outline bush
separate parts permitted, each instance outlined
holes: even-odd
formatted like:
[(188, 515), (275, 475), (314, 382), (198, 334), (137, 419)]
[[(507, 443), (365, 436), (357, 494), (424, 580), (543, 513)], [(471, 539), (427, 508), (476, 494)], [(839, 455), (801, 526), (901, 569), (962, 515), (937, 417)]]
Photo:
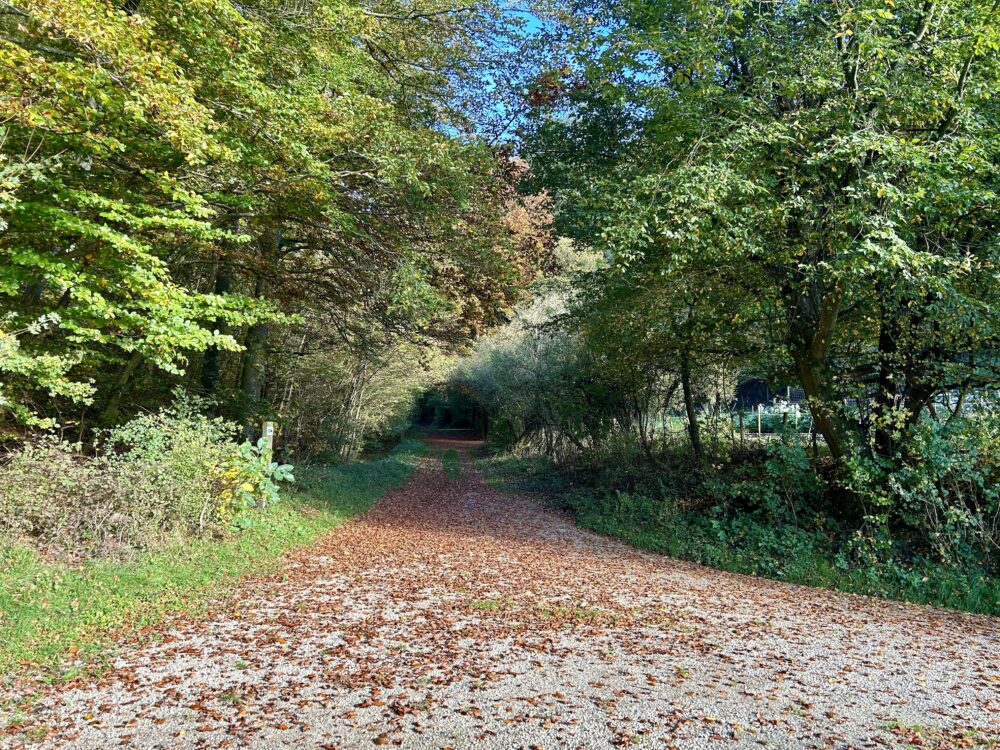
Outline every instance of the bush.
[(159, 546), (166, 538), (218, 534), (245, 523), (249, 510), (277, 499), (277, 482), (292, 479), (291, 467), (275, 464), (266, 449), (236, 442), (236, 425), (201, 415), (190, 401), (181, 400), (173, 407), (154, 414), (141, 416), (100, 436), (97, 455), (84, 457), (79, 447), (51, 437), (37, 441), (9, 457), (0, 474), (0, 535), (29, 540), (52, 551), (71, 556), (126, 556), (139, 549)]
[[(480, 464), (494, 479), (523, 492), (542, 493), (572, 512), (580, 526), (621, 539), (638, 547), (730, 571), (995, 615), (1000, 614), (1000, 578), (990, 575), (989, 539), (996, 539), (993, 473), (999, 465), (995, 445), (981, 433), (993, 427), (955, 422), (949, 427), (978, 449), (973, 462), (971, 450), (955, 453), (962, 443), (955, 437), (949, 437), (950, 453), (928, 435), (924, 464), (915, 461), (893, 479), (893, 486), (911, 492), (892, 515), (895, 525), (910, 528), (910, 534), (870, 521), (863, 526), (834, 517), (823, 504), (829, 489), (815, 470), (802, 446), (793, 440), (772, 443), (761, 449), (716, 458), (717, 463), (700, 468), (683, 454), (661, 453), (656, 464), (635, 460), (633, 453), (606, 454), (601, 463), (568, 469), (540, 458), (500, 456)], [(907, 520), (905, 508), (960, 520), (954, 527), (938, 526), (937, 545), (928, 543), (922, 530), (935, 528), (917, 514)], [(960, 479), (967, 492), (963, 499), (953, 486)], [(914, 487), (926, 493), (918, 500)], [(917, 482), (918, 470), (926, 479)]]
[(996, 571), (1000, 543), (1000, 426), (993, 411), (986, 411), (946, 422), (926, 418), (913, 426), (904, 449), (891, 459), (860, 455), (853, 456), (848, 460), (849, 482), (868, 507), (868, 534), (872, 542), (882, 539), (883, 545), (907, 542), (914, 555), (921, 555), (953, 566), (984, 565)]
[(803, 445), (795, 439), (768, 443), (763, 449), (740, 454), (739, 460), (714, 466), (715, 471), (707, 476), (704, 481), (715, 503), (728, 507), (733, 506), (755, 512), (760, 511), (772, 519), (784, 522), (794, 521), (804, 512), (812, 512), (821, 507), (825, 484), (815, 470)]
[(250, 529), (223, 539), (203, 537), (182, 539), (162, 548), (142, 552), (130, 560), (96, 559), (72, 562), (48, 559), (26, 545), (0, 543), (0, 642), (0, 676), (41, 669), (44, 676), (73, 675), (79, 667), (61, 672), (68, 655), (73, 661), (100, 653), (110, 640), (159, 621), (172, 612), (199, 610), (237, 576), (274, 569), (284, 551), (311, 543), (314, 539), (369, 508), (384, 492), (403, 483), (411, 473), (425, 447), (418, 441), (405, 441), (388, 454), (372, 462), (310, 468), (286, 501), (254, 512), (255, 522)]
[(28, 538), (44, 548), (62, 547), (65, 552), (82, 553), (85, 549), (94, 553), (107, 552), (126, 541), (135, 542), (146, 523), (139, 512), (123, 513), (131, 504), (134, 477), (117, 476), (111, 481), (111, 462), (106, 456), (90, 460), (80, 455), (75, 447), (51, 437), (26, 446), (9, 458), (0, 475), (0, 533), (9, 538)]

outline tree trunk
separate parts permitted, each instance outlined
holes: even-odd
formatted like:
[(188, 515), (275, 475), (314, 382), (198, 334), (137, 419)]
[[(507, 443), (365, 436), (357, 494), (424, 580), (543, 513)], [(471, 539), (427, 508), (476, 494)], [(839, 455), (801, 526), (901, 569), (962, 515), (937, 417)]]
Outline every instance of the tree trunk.
[(269, 326), (262, 323), (257, 323), (250, 326), (244, 340), (244, 352), (241, 372), (240, 385), (242, 394), (247, 406), (247, 414), (252, 405), (260, 401), (264, 394), (265, 371), (264, 357), (269, 333)]
[(839, 462), (849, 451), (849, 430), (838, 410), (836, 397), (832, 390), (832, 379), (828, 371), (827, 360), (843, 300), (843, 293), (838, 287), (826, 288), (818, 284), (802, 282), (801, 288), (785, 283), (782, 294), (785, 301), (787, 325), (787, 346), (803, 388), (816, 430), (824, 437), (833, 458)]
[(827, 380), (823, 368), (814, 361), (808, 352), (793, 350), (791, 355), (804, 391), (816, 431), (823, 436), (833, 458), (837, 461), (847, 455), (848, 447), (847, 433), (828, 390)]
[[(210, 397), (214, 396), (221, 376), (222, 352), (218, 346), (213, 345), (206, 349), (203, 358), (200, 376), (200, 386), (203, 394)], [(232, 278), (229, 266), (224, 255), (220, 253), (216, 257), (215, 278), (213, 284), (213, 293), (217, 295), (226, 295), (231, 289)], [(224, 334), (227, 327), (225, 321), (217, 321), (217, 330)], [(238, 222), (233, 226), (233, 231), (238, 231)]]
[(125, 366), (120, 372), (112, 387), (112, 394), (99, 419), (100, 424), (107, 427), (114, 425), (118, 419), (120, 411), (121, 397), (126, 386), (134, 373), (143, 360), (141, 353), (134, 351)]
[[(263, 322), (253, 323), (248, 329), (244, 341), (244, 351), (240, 379), (240, 387), (242, 395), (244, 430), (249, 440), (256, 436), (256, 426), (252, 420), (258, 406), (264, 397), (265, 385), (265, 358), (270, 326)], [(261, 240), (261, 250), (267, 254), (269, 266), (276, 263), (282, 239), (282, 232), (280, 228), (265, 232)], [(258, 272), (255, 282), (254, 296), (261, 299), (265, 296), (266, 282), (263, 274)]]
[(696, 458), (700, 460), (703, 456), (703, 452), (699, 427), (691, 382), (690, 361), (688, 353), (684, 352), (681, 358), (681, 381), (689, 434), (692, 450)]

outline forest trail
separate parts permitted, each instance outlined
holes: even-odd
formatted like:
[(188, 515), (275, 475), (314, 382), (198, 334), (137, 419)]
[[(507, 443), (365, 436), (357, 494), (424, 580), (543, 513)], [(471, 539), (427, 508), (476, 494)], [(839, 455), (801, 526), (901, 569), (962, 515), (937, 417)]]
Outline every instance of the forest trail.
[(281, 574), (242, 582), (237, 592), (205, 619), (174, 622), (156, 644), (123, 649), (114, 670), (98, 681), (79, 681), (42, 694), (33, 709), (35, 747), (105, 750), (109, 748), (360, 748), (383, 745), (410, 748), (603, 748), (607, 747), (758, 748), (971, 747), (1000, 741), (1000, 621), (812, 589), (726, 573), (643, 553), (585, 531), (532, 500), (491, 490), (466, 459), (459, 478), (442, 470), (441, 455), (452, 447), (466, 455), (475, 442), (435, 437), (423, 465), (405, 486), (385, 496), (369, 513), (292, 556)]

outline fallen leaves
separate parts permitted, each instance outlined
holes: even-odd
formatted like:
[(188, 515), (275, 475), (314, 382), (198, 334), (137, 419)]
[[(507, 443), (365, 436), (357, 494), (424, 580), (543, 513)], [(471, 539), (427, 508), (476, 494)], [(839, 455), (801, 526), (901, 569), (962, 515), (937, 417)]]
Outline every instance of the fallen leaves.
[[(439, 469), (425, 466), (406, 486), (384, 498), (369, 514), (290, 558), (278, 574), (244, 582), (232, 598), (205, 619), (179, 620), (160, 642), (127, 653), (122, 664), (104, 679), (47, 690), (16, 731), (51, 725), (48, 746), (100, 750), (125, 737), (197, 738), (198, 747), (310, 746), (329, 750), (367, 746), (470, 747), (502, 735), (518, 748), (681, 747), (717, 742), (729, 747), (779, 746), (808, 748), (881, 746), (974, 747), (999, 736), (1000, 690), (995, 670), (982, 665), (1000, 663), (996, 621), (916, 609), (732, 575), (648, 555), (582, 531), (532, 501), (494, 492), (468, 467), (458, 480), (444, 481)], [(932, 716), (936, 731), (901, 728), (878, 716), (902, 708)]]

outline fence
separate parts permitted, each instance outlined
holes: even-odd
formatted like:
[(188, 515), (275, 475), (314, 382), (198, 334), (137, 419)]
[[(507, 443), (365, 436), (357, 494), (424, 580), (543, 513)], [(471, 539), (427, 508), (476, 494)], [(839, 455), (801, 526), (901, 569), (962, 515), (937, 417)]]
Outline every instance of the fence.
[(813, 431), (812, 417), (809, 411), (798, 404), (779, 401), (771, 405), (759, 404), (751, 409), (736, 409), (729, 413), (734, 426), (742, 436), (749, 434), (758, 436), (790, 433), (808, 434)]

